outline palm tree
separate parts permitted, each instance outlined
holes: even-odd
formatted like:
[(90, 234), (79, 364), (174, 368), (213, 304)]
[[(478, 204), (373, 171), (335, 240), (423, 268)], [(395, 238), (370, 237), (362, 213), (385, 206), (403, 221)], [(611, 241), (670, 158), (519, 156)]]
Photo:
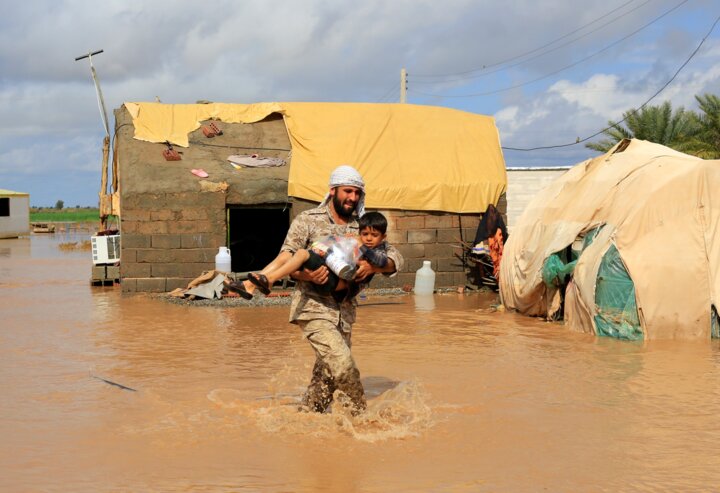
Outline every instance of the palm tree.
[(586, 147), (602, 152), (606, 152), (621, 140), (625, 138), (636, 138), (662, 144), (682, 152), (690, 152), (694, 144), (694, 139), (699, 133), (701, 128), (698, 117), (693, 111), (686, 111), (681, 107), (674, 111), (670, 102), (666, 101), (662, 105), (642, 107), (639, 111), (630, 110), (623, 113), (622, 123), (617, 124), (611, 121), (607, 122), (610, 127), (602, 132), (609, 138), (596, 142), (587, 143)]
[(694, 96), (702, 113), (698, 117), (700, 129), (698, 133), (691, 143), (691, 153), (700, 157), (707, 159), (716, 159), (720, 158), (720, 97), (707, 93), (701, 96)]

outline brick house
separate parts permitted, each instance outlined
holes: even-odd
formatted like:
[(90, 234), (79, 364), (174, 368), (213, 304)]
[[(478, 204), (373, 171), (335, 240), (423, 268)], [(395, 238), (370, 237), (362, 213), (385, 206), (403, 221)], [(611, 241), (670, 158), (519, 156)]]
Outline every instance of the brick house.
[[(187, 137), (186, 147), (172, 146), (181, 156), (180, 160), (167, 161), (163, 154), (168, 148), (165, 136), (138, 138), (143, 123), (136, 119), (127, 104), (114, 111), (116, 120), (114, 149), (120, 209), (121, 253), (120, 277), (123, 292), (163, 292), (186, 286), (188, 282), (214, 266), (214, 258), (220, 246), (230, 246), (233, 273), (242, 273), (259, 269), (276, 255), (292, 220), (299, 213), (316, 205), (320, 201), (289, 195), (289, 185), (292, 181), (290, 160), (301, 160), (286, 121), (287, 115), (272, 112), (250, 123), (213, 119), (223, 134), (208, 138), (202, 131), (211, 119), (199, 119), (199, 126), (179, 133)], [(428, 259), (436, 273), (436, 287), (456, 286), (476, 282), (463, 259), (461, 244), (473, 240), (484, 206), (469, 212), (453, 212), (376, 206), (368, 202), (368, 210), (380, 210), (389, 220), (388, 240), (400, 249), (407, 261), (404, 269), (394, 278), (381, 277), (373, 281), (373, 287), (398, 287), (413, 282), (415, 271)], [(285, 160), (287, 165), (269, 167), (234, 167), (228, 160), (228, 156), (258, 154), (263, 157)], [(505, 170), (503, 162), (500, 181), (484, 188), (493, 190), (492, 202), (504, 213)], [(325, 180), (318, 190), (326, 191), (328, 173), (323, 171), (318, 179)], [(202, 179), (191, 172), (199, 168), (209, 175)], [(495, 141), (488, 144), (499, 152), (499, 142), (495, 133)], [(152, 109), (175, 105), (152, 105)], [(164, 130), (170, 136), (174, 130)], [(184, 105), (195, 108), (203, 105)]]

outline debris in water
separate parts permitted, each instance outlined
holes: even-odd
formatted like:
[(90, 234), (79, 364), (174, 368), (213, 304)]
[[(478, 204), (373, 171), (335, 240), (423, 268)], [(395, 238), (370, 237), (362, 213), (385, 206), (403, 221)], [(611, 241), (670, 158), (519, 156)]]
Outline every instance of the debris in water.
[(93, 375), (90, 375), (91, 377), (99, 380), (111, 385), (121, 388), (121, 389), (136, 392), (137, 390), (118, 383)]

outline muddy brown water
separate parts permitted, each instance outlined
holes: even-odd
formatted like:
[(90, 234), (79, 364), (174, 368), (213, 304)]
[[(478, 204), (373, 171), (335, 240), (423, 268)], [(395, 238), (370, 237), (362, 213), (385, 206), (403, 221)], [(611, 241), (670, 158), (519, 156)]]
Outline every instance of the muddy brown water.
[[(354, 351), (370, 400), (367, 414), (352, 419), (339, 412), (324, 415), (298, 414), (295, 405), (309, 377), (313, 356), (296, 327), (286, 323), (288, 307), (205, 307), (176, 305), (146, 296), (122, 296), (118, 287), (90, 287), (90, 253), (61, 251), (57, 245), (67, 237), (37, 236), (0, 242), (0, 438), (0, 491), (185, 491), (356, 492), (714, 491), (720, 483), (720, 350), (717, 343), (662, 342), (631, 343), (570, 332), (563, 326), (490, 310), (494, 295), (435, 295), (428, 307), (411, 297), (368, 298), (360, 309), (354, 332)], [(131, 391), (105, 383), (102, 378), (137, 390)]]

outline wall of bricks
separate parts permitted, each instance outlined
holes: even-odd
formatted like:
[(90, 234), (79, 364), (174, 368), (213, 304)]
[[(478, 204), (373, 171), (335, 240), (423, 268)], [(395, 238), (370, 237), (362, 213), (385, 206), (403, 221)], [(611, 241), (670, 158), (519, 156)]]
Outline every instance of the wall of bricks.
[(121, 262), (120, 269), (122, 292), (167, 292), (179, 287), (183, 288), (204, 271), (214, 268), (214, 259), (219, 247), (226, 244), (226, 226), (225, 195), (217, 192), (186, 192), (182, 193), (136, 194), (123, 196), (121, 226)]
[(462, 260), (462, 246), (464, 242), (469, 244), (474, 239), (481, 215), (477, 214), (455, 214), (386, 210), (381, 211), (388, 219), (388, 242), (397, 247), (405, 258), (405, 265), (398, 275), (392, 278), (377, 275), (373, 281), (373, 287), (392, 287), (414, 284), (415, 273), (422, 265), (424, 260), (430, 260), (432, 269), (436, 272), (436, 287), (464, 286), (468, 280)]
[[(214, 259), (219, 247), (226, 244), (226, 195), (215, 192), (199, 193), (186, 192), (182, 193), (136, 194), (123, 197), (121, 231), (121, 284), (123, 292), (165, 292), (184, 287), (204, 271), (214, 268)], [(482, 214), (454, 214), (437, 212), (382, 210), (389, 222), (388, 241), (397, 247), (405, 258), (405, 266), (395, 277), (375, 276), (372, 286), (377, 288), (398, 287), (414, 284), (415, 273), (422, 265), (423, 260), (429, 260), (436, 275), (436, 287), (465, 286), (470, 280), (462, 261), (462, 245), (472, 243)], [(296, 199), (291, 201), (292, 207), (291, 219), (301, 212), (315, 206), (312, 202)], [(504, 199), (498, 207), (504, 213)]]

